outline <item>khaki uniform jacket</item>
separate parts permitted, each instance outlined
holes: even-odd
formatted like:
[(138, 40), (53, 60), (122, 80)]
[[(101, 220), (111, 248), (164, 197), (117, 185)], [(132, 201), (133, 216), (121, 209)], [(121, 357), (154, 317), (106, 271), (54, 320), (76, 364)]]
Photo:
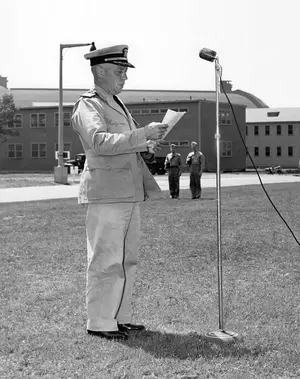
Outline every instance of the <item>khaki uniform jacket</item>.
[(73, 108), (72, 125), (79, 137), (86, 155), (85, 165), (81, 177), (78, 202), (82, 204), (87, 203), (102, 203), (143, 201), (147, 197), (155, 197), (161, 190), (152, 176), (139, 153), (147, 150), (145, 132), (144, 128), (137, 129), (129, 112), (119, 98), (115, 99), (123, 105), (124, 109), (110, 96), (102, 89), (97, 86), (95, 88), (82, 95)]
[(171, 153), (168, 153), (165, 160), (165, 166), (166, 168), (177, 167), (181, 169), (182, 165), (182, 161), (181, 156), (179, 153), (175, 152), (174, 157), (172, 151)]
[(186, 159), (186, 162), (189, 166), (189, 172), (194, 174), (198, 174), (201, 172), (203, 172), (205, 164), (205, 158), (203, 153), (199, 151), (195, 152), (193, 151), (189, 153)]

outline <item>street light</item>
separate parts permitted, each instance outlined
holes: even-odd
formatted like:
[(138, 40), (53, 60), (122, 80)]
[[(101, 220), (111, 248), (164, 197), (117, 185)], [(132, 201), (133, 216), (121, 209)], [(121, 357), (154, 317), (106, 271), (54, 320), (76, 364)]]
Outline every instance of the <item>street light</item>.
[(63, 53), (63, 49), (66, 48), (81, 47), (86, 46), (93, 45), (93, 41), (92, 43), (72, 44), (60, 44), (60, 52), (59, 75), (59, 113), (58, 136), (58, 166), (54, 168), (54, 180), (56, 183), (67, 184), (67, 178), (68, 174), (67, 167), (64, 167), (63, 154), (64, 149), (63, 136)]

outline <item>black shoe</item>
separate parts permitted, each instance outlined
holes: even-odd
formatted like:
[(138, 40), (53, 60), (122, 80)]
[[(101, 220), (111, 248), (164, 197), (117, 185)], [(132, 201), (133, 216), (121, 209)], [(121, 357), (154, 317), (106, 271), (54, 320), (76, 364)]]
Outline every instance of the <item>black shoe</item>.
[(125, 323), (127, 324), (118, 324), (119, 331), (124, 332), (136, 331), (140, 331), (145, 330), (145, 326), (143, 325), (137, 325), (129, 323)]
[(97, 331), (87, 330), (87, 332), (88, 334), (111, 340), (116, 339), (120, 340), (124, 340), (128, 339), (128, 333), (127, 333), (124, 331)]

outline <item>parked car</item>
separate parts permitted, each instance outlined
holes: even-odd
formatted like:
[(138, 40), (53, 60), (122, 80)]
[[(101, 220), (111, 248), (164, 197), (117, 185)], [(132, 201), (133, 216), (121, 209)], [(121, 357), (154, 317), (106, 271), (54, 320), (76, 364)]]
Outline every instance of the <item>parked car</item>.
[(275, 173), (279, 174), (283, 174), (283, 172), (280, 165), (276, 166), (273, 166), (265, 168), (265, 171), (270, 174), (275, 174)]
[(166, 171), (164, 167), (165, 157), (156, 157), (155, 154), (150, 153), (146, 152), (142, 152), (141, 155), (147, 165), (147, 166), (152, 174), (153, 175), (157, 174), (159, 175), (163, 175), (167, 172)]
[(83, 170), (85, 161), (86, 160), (86, 156), (84, 153), (80, 153), (76, 155), (75, 159), (67, 160), (64, 164), (64, 166), (68, 168), (68, 174), (70, 174), (70, 167), (74, 167), (77, 166), (78, 168), (78, 172), (80, 172)]

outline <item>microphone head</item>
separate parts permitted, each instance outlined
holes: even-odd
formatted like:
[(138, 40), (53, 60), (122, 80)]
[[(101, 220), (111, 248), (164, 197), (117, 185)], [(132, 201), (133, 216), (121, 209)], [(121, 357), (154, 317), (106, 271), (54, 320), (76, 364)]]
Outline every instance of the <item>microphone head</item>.
[(216, 52), (212, 50), (207, 48), (204, 48), (200, 50), (199, 55), (200, 58), (208, 61), (213, 62), (216, 58), (217, 54)]

